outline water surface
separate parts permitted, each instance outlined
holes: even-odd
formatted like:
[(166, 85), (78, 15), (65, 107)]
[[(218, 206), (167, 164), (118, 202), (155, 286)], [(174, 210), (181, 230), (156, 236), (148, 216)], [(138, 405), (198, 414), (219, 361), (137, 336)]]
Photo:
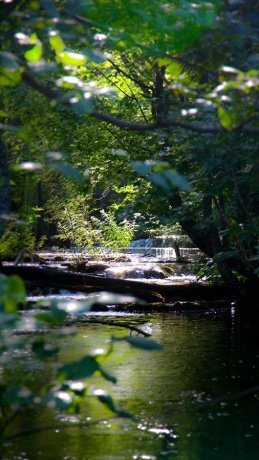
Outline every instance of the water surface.
[[(163, 346), (163, 350), (154, 352), (131, 348), (128, 344), (120, 342), (116, 344), (114, 353), (104, 364), (105, 368), (119, 379), (117, 384), (105, 383), (96, 377), (92, 383), (109, 391), (120, 405), (136, 416), (136, 420), (110, 418), (112, 414), (99, 403), (94, 400), (87, 401), (84, 405), (80, 416), (69, 416), (46, 409), (29, 411), (16, 421), (13, 432), (25, 427), (59, 426), (58, 428), (11, 440), (5, 445), (2, 460), (33, 460), (37, 459), (52, 460), (163, 459), (194, 460), (232, 460), (236, 459), (257, 460), (259, 453), (259, 374), (258, 367), (259, 363), (258, 316), (241, 315), (233, 309), (228, 311), (131, 315), (126, 319), (130, 321), (147, 321), (152, 330), (152, 337)], [(108, 326), (80, 324), (78, 335), (63, 339), (60, 359), (66, 362), (81, 357), (93, 347), (108, 347), (111, 334), (121, 336), (129, 331)], [(24, 373), (33, 373), (35, 379), (48, 378), (49, 368), (22, 355), (19, 359)], [(103, 420), (89, 427), (78, 428), (77, 422)]]

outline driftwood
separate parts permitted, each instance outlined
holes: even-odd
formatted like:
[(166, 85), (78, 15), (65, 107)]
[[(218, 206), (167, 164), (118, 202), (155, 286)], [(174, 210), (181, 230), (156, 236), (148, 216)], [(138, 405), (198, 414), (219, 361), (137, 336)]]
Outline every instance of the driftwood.
[(150, 303), (170, 303), (183, 300), (186, 301), (207, 300), (211, 301), (218, 300), (231, 300), (232, 296), (225, 286), (215, 285), (208, 283), (183, 283), (161, 284), (154, 282), (150, 282), (121, 279), (107, 278), (103, 276), (92, 275), (80, 273), (76, 273), (61, 269), (42, 266), (4, 264), (1, 268), (1, 272), (7, 275), (17, 274), (28, 283), (29, 288), (42, 287), (51, 287), (61, 289), (67, 289), (72, 291), (89, 293), (99, 291), (106, 291), (125, 294), (132, 294)]
[(25, 255), (29, 256), (32, 263), (44, 263), (45, 261), (44, 259), (40, 257), (36, 254), (32, 253), (30, 250), (26, 249), (22, 249), (17, 256), (14, 262), (14, 265), (18, 265), (22, 260)]

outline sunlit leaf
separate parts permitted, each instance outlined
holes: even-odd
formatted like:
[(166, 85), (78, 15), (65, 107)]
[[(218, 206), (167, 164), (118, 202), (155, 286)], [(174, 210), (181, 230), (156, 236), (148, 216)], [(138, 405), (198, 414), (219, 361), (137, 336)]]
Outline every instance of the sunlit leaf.
[(107, 86), (105, 87), (100, 88), (95, 91), (95, 94), (100, 96), (103, 95), (107, 97), (115, 97), (117, 94), (115, 90), (114, 92), (114, 89), (110, 87)]
[[(102, 291), (102, 292), (88, 296), (87, 301), (93, 303), (91, 304), (95, 304), (116, 305), (129, 303), (133, 303), (139, 301), (139, 300), (136, 296), (130, 295), (119, 294), (108, 292)], [(143, 302), (142, 300), (141, 303)]]
[(24, 304), (26, 303), (26, 292), (24, 282), (19, 276), (15, 275), (11, 275), (7, 277), (1, 274), (0, 275), (0, 308), (1, 304), (4, 312), (11, 314), (16, 314), (19, 303)]
[(21, 74), (20, 70), (15, 71), (4, 71), (0, 69), (0, 87), (4, 87), (8, 86), (12, 87), (17, 85), (21, 80)]
[(65, 51), (58, 54), (58, 59), (63, 65), (70, 66), (76, 66), (74, 67), (80, 66), (85, 64), (87, 60), (85, 56), (81, 54), (70, 51)]
[(158, 58), (157, 61), (158, 65), (161, 67), (169, 65), (172, 63), (172, 59), (168, 57), (161, 57), (163, 58)]
[(27, 50), (24, 54), (24, 56), (27, 60), (32, 62), (36, 62), (40, 60), (42, 55), (42, 47), (41, 43), (39, 43), (34, 46), (34, 47), (29, 50)]
[(232, 121), (231, 116), (227, 113), (223, 107), (219, 106), (218, 109), (218, 114), (220, 121), (221, 125), (227, 130), (230, 131), (232, 128)]
[(239, 73), (239, 70), (235, 68), (230, 66), (225, 65), (221, 67), (220, 70), (225, 73), (233, 74), (235, 75)]
[(53, 393), (49, 391), (49, 392), (44, 393), (44, 394), (41, 398), (41, 403), (52, 409), (67, 410), (70, 406), (72, 402), (72, 398), (71, 396), (68, 392), (62, 391), (58, 391)]
[(76, 86), (82, 87), (85, 84), (80, 79), (74, 76), (64, 76), (60, 78), (56, 81), (57, 86), (65, 88), (73, 88)]
[(54, 33), (50, 35), (49, 40), (51, 46), (55, 51), (58, 54), (62, 52), (65, 47), (65, 45), (62, 39), (59, 34), (56, 34)]
[(63, 159), (64, 158), (64, 154), (62, 152), (54, 151), (50, 151), (45, 154), (45, 159), (48, 160), (53, 160), (58, 161)]
[[(42, 301), (42, 304), (46, 306), (49, 302), (49, 306), (52, 308), (60, 310), (66, 313), (66, 314), (77, 315), (84, 313), (90, 310), (91, 306), (91, 302), (88, 301), (88, 299), (76, 300), (77, 299), (63, 298), (61, 299), (57, 297), (57, 298), (53, 297), (50, 301)], [(57, 316), (59, 317), (59, 313)]]
[(168, 72), (172, 75), (177, 78), (182, 72), (182, 66), (178, 63), (174, 61), (175, 62), (171, 62), (171, 63), (167, 68), (167, 72)]
[(18, 163), (20, 164), (15, 165), (13, 169), (18, 171), (21, 170), (26, 171), (30, 171), (41, 170), (43, 166), (41, 163), (35, 162), (24, 162), (22, 163)]

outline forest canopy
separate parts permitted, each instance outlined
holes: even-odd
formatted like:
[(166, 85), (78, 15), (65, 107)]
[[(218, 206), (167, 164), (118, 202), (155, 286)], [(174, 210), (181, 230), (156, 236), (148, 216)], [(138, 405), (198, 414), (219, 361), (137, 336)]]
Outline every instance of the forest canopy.
[[(253, 289), (258, 279), (258, 167), (259, 11), (258, 2), (237, 0), (204, 2), (176, 1), (129, 2), (119, 1), (15, 1), (1, 2), (0, 11), (1, 28), (0, 74), (1, 100), (0, 105), (1, 129), (0, 148), (1, 190), (0, 207), (2, 240), (9, 241), (16, 227), (32, 245), (56, 235), (85, 244), (103, 243), (110, 237), (107, 233), (112, 224), (122, 238), (117, 244), (124, 245), (135, 235), (145, 234), (152, 228), (172, 228), (177, 223), (197, 247), (216, 262), (222, 278), (237, 296), (244, 297)], [(18, 239), (15, 235), (12, 242), (13, 248)], [(20, 221), (29, 223), (21, 229)]]

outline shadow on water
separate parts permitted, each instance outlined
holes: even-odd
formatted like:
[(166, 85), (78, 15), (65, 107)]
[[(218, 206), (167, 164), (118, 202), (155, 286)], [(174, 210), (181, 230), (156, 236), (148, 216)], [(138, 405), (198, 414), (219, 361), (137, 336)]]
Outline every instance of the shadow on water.
[[(98, 403), (91, 400), (85, 403), (80, 417), (56, 414), (48, 410), (27, 412), (16, 423), (16, 431), (22, 427), (69, 424), (67, 429), (58, 428), (15, 439), (5, 446), (2, 459), (31, 460), (37, 459), (52, 460), (80, 460), (133, 459), (226, 460), (243, 459), (258, 460), (259, 420), (259, 345), (258, 337), (259, 315), (254, 313), (248, 316), (233, 309), (225, 311), (136, 315), (131, 318), (142, 323), (145, 319), (152, 328), (152, 337), (164, 347), (160, 352), (145, 351), (131, 348), (125, 343), (119, 342), (111, 358), (107, 361), (105, 368), (119, 379), (116, 386), (106, 382), (105, 387), (122, 407), (136, 415), (136, 421), (125, 419), (110, 419), (111, 414)], [(80, 357), (92, 348), (108, 346), (110, 335), (124, 335), (126, 331), (116, 330), (108, 326), (80, 324), (78, 335), (63, 340), (61, 358), (64, 362)], [(36, 380), (49, 370), (35, 365), (28, 358), (22, 357), (23, 371), (34, 373)], [(81, 428), (77, 426), (78, 421), (84, 422), (103, 419), (99, 424)], [(98, 387), (98, 378), (94, 377), (94, 382)]]

